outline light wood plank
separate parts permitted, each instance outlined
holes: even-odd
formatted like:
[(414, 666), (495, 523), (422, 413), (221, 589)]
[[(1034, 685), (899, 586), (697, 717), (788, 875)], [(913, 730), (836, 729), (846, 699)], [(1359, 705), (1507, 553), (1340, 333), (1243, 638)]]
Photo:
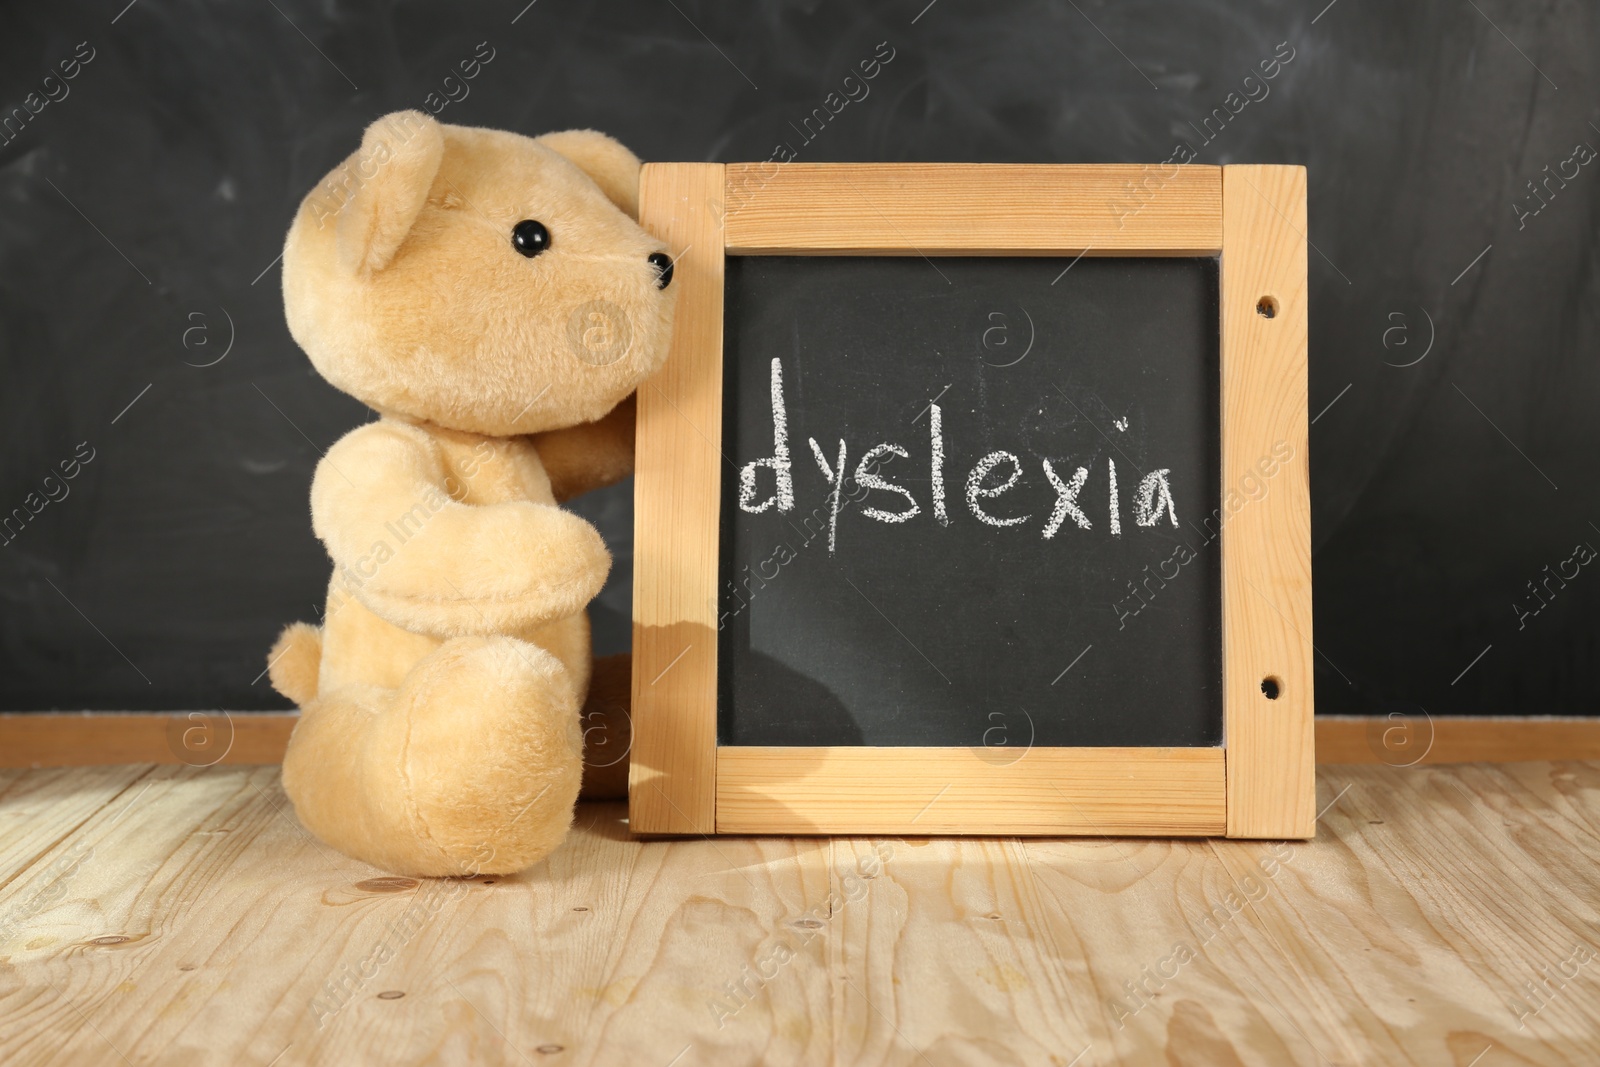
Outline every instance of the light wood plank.
[[(1349, 775), (1325, 772), (1320, 797), (1329, 810), (1315, 842), (1156, 842), (1127, 848), (1120, 862), (1099, 862), (1086, 855), (1087, 843), (1030, 843), (1034, 875), (1059, 904), (1054, 919), (1084, 961), (1101, 1013), (1087, 1060), (1098, 1062), (1204, 1064), (1576, 1064), (1589, 1062), (1596, 1048), (1593, 1001), (1572, 984), (1522, 1032), (1507, 1003), (1521, 983), (1567, 954), (1594, 912), (1563, 886), (1593, 885), (1596, 853), (1571, 854), (1572, 838), (1534, 843), (1499, 836), (1487, 826), (1507, 783), (1470, 779), (1494, 772), (1473, 768), (1404, 772), (1383, 768), (1349, 768)], [(1564, 777), (1583, 782), (1591, 818), (1600, 774), (1592, 765), (1527, 766), (1528, 775)], [(1577, 833), (1562, 814), (1532, 803), (1522, 812)], [(1507, 892), (1507, 873), (1531, 892)], [(1174, 952), (1180, 943), (1191, 951), (1185, 963)]]
[(728, 254), (792, 254), (948, 255), (1212, 255), (1222, 248), (1221, 180), (1219, 167), (1200, 165), (879, 164), (749, 163), (728, 165), (725, 225)]
[[(294, 822), (270, 768), (159, 768), (96, 810), (0, 895), (0, 923), (58, 859), (59, 892), (0, 944), (0, 1061), (10, 1065), (137, 1063), (374, 1064), (791, 1064), (1120, 1063), (1132, 1065), (1590, 1065), (1600, 1044), (1594, 959), (1519, 1020), (1525, 982), (1543, 980), (1600, 926), (1600, 764), (1572, 762), (1489, 767), (1347, 767), (1323, 771), (1318, 838), (1304, 842), (1134, 839), (722, 838), (645, 842), (629, 837), (620, 804), (582, 806), (572, 838), (546, 863), (510, 879), (390, 880), (309, 840)], [(62, 771), (0, 776), (0, 826), (10, 823)], [(1171, 966), (1179, 942), (1193, 958)]]
[[(394, 1048), (393, 1063), (663, 1063), (692, 1045), (694, 1063), (813, 1062), (827, 1054), (828, 1034), (807, 1034), (798, 1055), (778, 1055), (782, 1042), (750, 1007), (719, 1028), (711, 1008), (719, 986), (737, 978), (756, 957), (767, 931), (780, 926), (822, 869), (814, 848), (785, 842), (719, 842), (718, 848), (629, 839), (621, 805), (595, 805), (581, 809), (573, 839), (545, 865), (496, 885), (453, 890), (375, 981), (366, 983), (323, 1031), (306, 1038), (323, 1062), (366, 1062), (376, 1049)], [(376, 996), (384, 989), (405, 992), (404, 998), (384, 1002)], [(342, 966), (357, 966), (361, 953), (347, 953)]]
[(852, 838), (833, 841), (833, 866), (845, 901), (832, 923), (829, 968), (833, 974), (835, 1062), (858, 1064), (979, 1063), (1068, 1064), (1082, 1047), (1094, 1006), (1075, 953), (1052, 937), (1050, 908), (1032, 876), (1030, 846), (1015, 840), (897, 840)]
[(721, 833), (1060, 834), (1218, 834), (1224, 827), (1224, 758), (1218, 748), (1090, 749), (1032, 748), (1019, 758), (995, 759), (993, 750), (936, 748), (804, 748), (723, 747), (718, 750), (717, 832)]
[[(1207, 915), (1229, 889), (1209, 842), (1153, 840), (1148, 841), (1100, 840), (1028, 842), (1029, 873), (1047, 904), (1044, 917), (1027, 932), (1046, 942), (1053, 955), (1072, 962), (1070, 994), (1085, 1020), (1064, 1062), (1082, 1051), (1082, 1063), (1212, 1065), (1313, 1063), (1292, 1055), (1293, 1027), (1276, 1018), (1262, 1022), (1249, 1013), (1230, 974), (1221, 973), (1202, 955), (1180, 965), (1174, 951), (1181, 941), (1197, 954), (1212, 953), (1251, 919), (1247, 909), (1225, 910), (1206, 925)], [(1294, 850), (1301, 845), (1218, 842), (1225, 853), (1267, 854), (1269, 849)]]
[[(0, 970), (0, 1060), (9, 1064), (151, 1062), (200, 1063), (207, 1048), (228, 1047), (227, 1062), (268, 1062), (283, 1046), (267, 1049), (259, 1034), (297, 978), (309, 992), (330, 969), (341, 926), (327, 905), (355, 896), (348, 891), (323, 900), (289, 886), (335, 886), (329, 870), (360, 871), (351, 881), (380, 873), (315, 844), (291, 818), (272, 769), (160, 767), (148, 774), (139, 787), (101, 810), (37, 866), (48, 871), (63, 859), (73, 861), (64, 891), (49, 907), (30, 917), (25, 933), (0, 947), (9, 966)], [(240, 974), (265, 958), (275, 962), (244, 981)], [(314, 919), (327, 921), (316, 933), (302, 923)], [(232, 1002), (225, 1012), (214, 1002), (219, 993)]]
[(6, 772), (0, 783), (0, 895), (16, 879), (102, 808), (133, 787), (150, 769), (143, 766), (118, 766), (76, 770), (52, 770), (36, 773)]
[(639, 389), (636, 449), (634, 612), (633, 746), (629, 780), (630, 823), (638, 834), (711, 833), (714, 826), (717, 600), (722, 409), (723, 235), (721, 226), (724, 167), (720, 164), (649, 164), (641, 175), (641, 225), (666, 243), (675, 262), (674, 287), (678, 289), (673, 340), (665, 367)]
[(827, 844), (801, 840), (709, 840), (650, 844), (660, 865), (628, 886), (627, 901), (632, 914), (615, 942), (604, 989), (614, 1008), (595, 1029), (574, 1036), (593, 1051), (592, 1063), (684, 1063), (802, 1065), (829, 1061), (834, 1039), (829, 1012), (831, 993), (826, 952), (834, 929), (827, 910), (836, 885), (827, 867)]
[[(1542, 1010), (1523, 983), (1540, 982), (1579, 945), (1594, 946), (1600, 896), (1595, 890), (1600, 840), (1593, 835), (1594, 798), (1600, 797), (1600, 770), (1592, 764), (1545, 764), (1488, 768), (1464, 766), (1401, 772), (1384, 768), (1330, 768), (1322, 775), (1323, 831), (1315, 845), (1294, 844), (1294, 855), (1237, 925), (1237, 935), (1207, 953), (1220, 973), (1252, 976), (1238, 981), (1240, 1006), (1281, 1020), (1292, 1017), (1299, 1029), (1289, 1045), (1300, 1062), (1551, 1064), (1590, 1064), (1600, 1050), (1600, 1012), (1592, 995), (1595, 961), (1575, 968), (1575, 980), (1545, 991)], [(1217, 857), (1234, 883), (1251, 872), (1248, 855), (1217, 842)], [(1547, 801), (1550, 796), (1585, 794), (1584, 823)]]
[[(1303, 838), (1314, 831), (1313, 667), (1307, 402), (1306, 211), (1304, 167), (1230, 166), (1223, 168), (1222, 341), (1222, 518), (1224, 661), (1224, 734), (1228, 750), (1227, 836)], [(1268, 699), (1265, 685), (1276, 686), (1276, 699)]]

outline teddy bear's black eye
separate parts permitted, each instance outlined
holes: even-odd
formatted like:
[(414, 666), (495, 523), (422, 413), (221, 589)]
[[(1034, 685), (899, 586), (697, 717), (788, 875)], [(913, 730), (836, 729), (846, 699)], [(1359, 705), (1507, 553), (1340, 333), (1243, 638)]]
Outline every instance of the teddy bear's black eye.
[(513, 245), (523, 256), (531, 258), (548, 249), (551, 244), (551, 236), (547, 228), (541, 223), (535, 220), (522, 220), (514, 226), (512, 234)]

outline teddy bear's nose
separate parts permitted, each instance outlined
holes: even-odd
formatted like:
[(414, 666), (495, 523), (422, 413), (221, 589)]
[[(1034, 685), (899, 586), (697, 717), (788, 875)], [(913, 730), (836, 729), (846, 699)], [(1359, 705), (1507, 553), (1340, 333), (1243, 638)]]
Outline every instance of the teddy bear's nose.
[(658, 279), (657, 284), (659, 289), (665, 289), (670, 283), (673, 277), (674, 265), (669, 256), (661, 252), (653, 252), (648, 257), (648, 262), (658, 270)]

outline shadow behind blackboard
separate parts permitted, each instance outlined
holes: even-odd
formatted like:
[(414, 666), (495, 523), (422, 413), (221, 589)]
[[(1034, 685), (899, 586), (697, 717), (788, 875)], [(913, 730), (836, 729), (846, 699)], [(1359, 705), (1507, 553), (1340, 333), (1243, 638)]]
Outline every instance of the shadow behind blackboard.
[[(729, 257), (725, 303), (723, 486), (719, 592), (719, 743), (726, 745), (1047, 746), (1207, 746), (1221, 743), (1221, 578), (1217, 523), (1220, 447), (1217, 263), (1210, 259)], [(775, 499), (759, 514), (740, 507), (740, 468), (775, 455), (771, 364), (780, 361), (794, 504), (780, 508), (772, 465), (757, 467), (751, 506)], [(1006, 527), (984, 524), (968, 505), (968, 478), (976, 463), (997, 451), (1016, 457), (1016, 484), (977, 504)], [(904, 448), (875, 469), (911, 494), (919, 512), (902, 522), (874, 521), (864, 511), (903, 512), (910, 506), (901, 493), (861, 486), (853, 475), (867, 450), (883, 443)], [(1152, 526), (1135, 522), (1140, 482), (1160, 469), (1172, 487), (1177, 526), (1163, 513)], [(1044, 538), (1059, 497), (1042, 467), (1046, 459), (1064, 482), (1087, 470), (1076, 500), (1089, 529), (1069, 516)], [(940, 406), (947, 525), (933, 507), (932, 406)], [(847, 477), (834, 527), (830, 484), (814, 454), (812, 438), (832, 468), (845, 441)], [(977, 484), (986, 492), (1006, 483), (1014, 466), (1004, 458)], [(1111, 468), (1116, 469), (1119, 531), (1111, 526)]]

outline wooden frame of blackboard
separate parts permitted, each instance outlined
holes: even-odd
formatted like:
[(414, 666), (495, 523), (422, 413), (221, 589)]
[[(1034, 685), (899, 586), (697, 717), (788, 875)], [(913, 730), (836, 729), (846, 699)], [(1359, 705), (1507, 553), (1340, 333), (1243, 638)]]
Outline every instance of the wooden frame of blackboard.
[[(640, 834), (783, 833), (1145, 835), (1305, 838), (1315, 833), (1307, 391), (1305, 171), (1295, 166), (874, 164), (648, 164), (641, 178), (641, 224), (666, 243), (676, 263), (677, 323), (668, 363), (638, 391), (630, 828)], [(1223, 606), (1223, 746), (1214, 748), (1035, 748), (1005, 765), (969, 748), (803, 748), (717, 746), (717, 593), (722, 452), (724, 264), (729, 255), (1219, 256), (1221, 260), (1221, 446)], [(1293, 455), (1265, 495), (1237, 506), (1257, 464), (1287, 443)]]

